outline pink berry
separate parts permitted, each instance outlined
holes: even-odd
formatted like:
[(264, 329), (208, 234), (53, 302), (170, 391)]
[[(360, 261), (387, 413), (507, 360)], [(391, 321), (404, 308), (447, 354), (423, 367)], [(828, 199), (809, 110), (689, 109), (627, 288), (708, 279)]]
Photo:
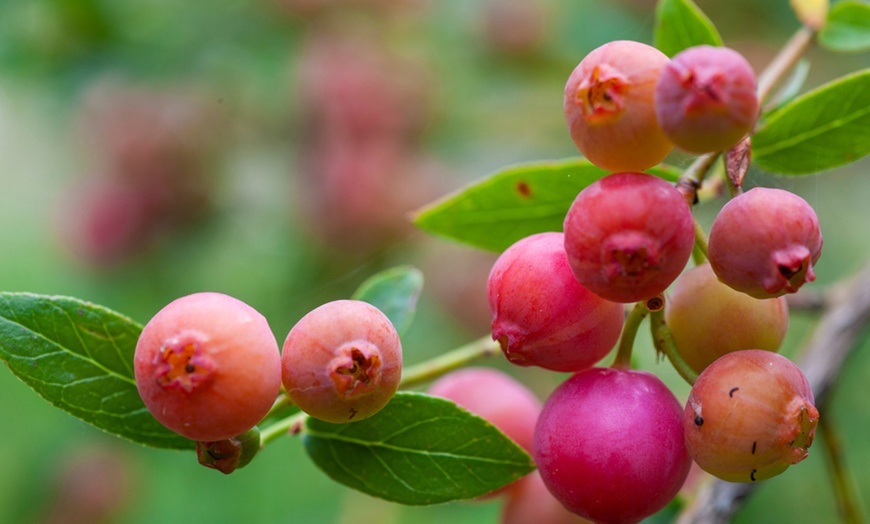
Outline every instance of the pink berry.
[(431, 384), (426, 393), (431, 395), (445, 398), (490, 422), (530, 454), (532, 449), (532, 437), (537, 418), (541, 409), (541, 402), (526, 386), (511, 376), (497, 369), (469, 367), (448, 373)]
[(289, 397), (301, 410), (316, 418), (333, 423), (343, 423), (361, 420), (372, 416), (385, 406), (396, 392), (401, 378), (402, 362), (402, 350), (399, 337), (389, 318), (373, 305), (357, 300), (337, 300), (322, 305), (306, 314), (290, 331), (283, 345), (282, 364), (282, 381)]
[(218, 293), (196, 293), (175, 300), (159, 311), (145, 326), (138, 341), (134, 356), (135, 379), (140, 396), (153, 416), (168, 428), (192, 440), (210, 442), (233, 438), (253, 428), (266, 414), (273, 404), (280, 390), (280, 358), (277, 343), (265, 318), (250, 306), (234, 298)]
[(654, 100), (655, 87), (662, 70), (669, 61), (668, 57), (654, 47), (637, 42), (621, 40), (607, 43), (590, 52), (572, 72), (566, 84), (564, 98), (564, 111), (571, 137), (582, 154), (591, 162), (607, 171), (643, 171), (661, 162), (674, 147), (660, 128), (655, 115)]
[(551, 493), (571, 511), (591, 520), (605, 522), (637, 522), (661, 509), (677, 494), (688, 474), (691, 462), (685, 446), (682, 424), (682, 406), (659, 378), (649, 372), (607, 368), (592, 368), (575, 374), (557, 387), (546, 401), (535, 430), (533, 454), (541, 476)]
[(759, 109), (755, 77), (752, 67), (740, 53), (728, 48), (703, 45), (690, 48), (679, 53), (664, 67), (655, 90), (655, 104), (658, 121), (668, 138), (681, 149), (693, 153), (702, 153), (727, 150), (753, 129), (758, 117)]
[(591, 521), (571, 512), (560, 503), (549, 491), (543, 482), (539, 472), (535, 471), (520, 480), (506, 495), (506, 499), (502, 508), (499, 524), (591, 524)]
[(823, 241), (817, 216), (811, 206), (802, 198), (785, 190), (757, 187), (737, 196), (725, 204), (715, 219), (710, 231), (708, 250), (710, 264), (719, 279), (732, 288), (758, 298), (768, 298), (796, 292), (804, 283), (815, 280), (814, 266), (820, 257)]
[(704, 470), (724, 480), (734, 482), (754, 482), (775, 476), (807, 457), (809, 448), (813, 440), (819, 416), (809, 384), (800, 369), (785, 357), (764, 350), (745, 350), (727, 354), (706, 368), (694, 384), (684, 411), (684, 425), (688, 450), (695, 462)]
[(619, 338), (624, 318), (623, 305), (600, 298), (585, 288), (573, 277), (564, 248), (564, 234), (556, 232), (548, 232), (529, 236), (515, 243), (503, 253), (492, 267), (487, 284), (487, 294), (492, 317), (493, 339), (499, 341), (505, 355), (512, 363), (523, 366), (537, 366), (556, 371), (576, 371), (590, 367), (607, 355)]
[(665, 307), (665, 319), (683, 359), (698, 373), (722, 355), (739, 350), (749, 349), (778, 350), (786, 334), (788, 323), (788, 307), (785, 298), (758, 299), (737, 291), (720, 282), (708, 264), (703, 264), (686, 271), (677, 278), (668, 296)]
[[(470, 367), (457, 370), (444, 375), (431, 384), (427, 391), (428, 394), (450, 400), (474, 414), (488, 421), (531, 455), (534, 428), (542, 406), (537, 397), (523, 384), (511, 376), (497, 369)], [(513, 488), (515, 483), (491, 493), (496, 495)]]
[(663, 292), (676, 278), (684, 268), (691, 254), (694, 243), (694, 221), (689, 206), (679, 191), (671, 184), (657, 177), (641, 173), (618, 173), (602, 178), (580, 192), (571, 206), (564, 221), (565, 246), (570, 266), (576, 279), (586, 288), (605, 299), (617, 302), (633, 302), (647, 299)]

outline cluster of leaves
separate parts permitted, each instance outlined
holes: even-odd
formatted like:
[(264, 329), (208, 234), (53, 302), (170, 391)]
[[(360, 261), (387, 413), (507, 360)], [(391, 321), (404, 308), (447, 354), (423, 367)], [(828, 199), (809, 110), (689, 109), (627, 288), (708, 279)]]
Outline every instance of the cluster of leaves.
[[(372, 495), (404, 504), (429, 504), (476, 497), (521, 477), (535, 468), (530, 457), (494, 427), (449, 402), (418, 393), (400, 392), (384, 410), (367, 420), (339, 426), (308, 418), (301, 433), (304, 446), (314, 463), (335, 480)], [(153, 419), (138, 396), (131, 363), (141, 325), (126, 316), (74, 298), (0, 292), (0, 356), (12, 372), (52, 404), (105, 431), (151, 447), (194, 450), (194, 443), (170, 432)], [(414, 221), (423, 230), (487, 250), (500, 251), (522, 238), (538, 232), (561, 230), (563, 218), (578, 191), (609, 173), (580, 158), (507, 167), (419, 211)], [(773, 106), (766, 109), (751, 142), (752, 160), (758, 167), (778, 174), (801, 175), (836, 168), (870, 153), (870, 70), (859, 71), (799, 95), (804, 68), (798, 68), (790, 81), (784, 83)], [(660, 0), (653, 43), (668, 55), (698, 44), (723, 45), (714, 24), (689, 0)], [(417, 269), (402, 267), (377, 275), (362, 285), (354, 298), (369, 301), (386, 312), (401, 333), (409, 327), (423, 280)], [(816, 41), (834, 52), (870, 49), (870, 5), (860, 2), (840, 2), (825, 14)], [(675, 182), (682, 174), (678, 168), (660, 166), (649, 172)], [(796, 12), (807, 25), (806, 2), (795, 1)]]

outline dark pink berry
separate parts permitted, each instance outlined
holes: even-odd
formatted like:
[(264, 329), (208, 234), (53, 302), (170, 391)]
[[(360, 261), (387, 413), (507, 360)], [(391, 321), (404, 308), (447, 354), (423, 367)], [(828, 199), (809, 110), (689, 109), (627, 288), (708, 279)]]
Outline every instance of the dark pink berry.
[(684, 268), (691, 254), (694, 243), (694, 221), (689, 206), (680, 192), (671, 184), (658, 177), (641, 173), (618, 173), (603, 178), (581, 191), (571, 206), (564, 221), (565, 246), (570, 266), (576, 279), (586, 288), (605, 299), (617, 302), (633, 302), (647, 299), (663, 292), (676, 278)]
[(582, 154), (592, 163), (609, 171), (643, 171), (661, 162), (674, 147), (660, 128), (655, 115), (654, 99), (655, 87), (661, 72), (669, 60), (662, 52), (651, 46), (638, 42), (619, 40), (606, 43), (587, 54), (569, 76), (564, 92), (564, 112), (571, 137)]
[(564, 246), (564, 234), (556, 232), (548, 232), (529, 236), (515, 243), (500, 256), (491, 270), (487, 285), (487, 294), (492, 317), (493, 339), (499, 341), (506, 357), (515, 364), (523, 366), (537, 366), (556, 371), (576, 371), (590, 367), (603, 358), (614, 346), (620, 335), (624, 316), (623, 305), (600, 298), (583, 287), (574, 277), (569, 266)]
[(758, 117), (759, 109), (755, 77), (752, 67), (741, 54), (729, 48), (709, 46), (696, 46), (680, 52), (664, 67), (655, 90), (655, 100), (656, 114), (660, 125), (669, 139), (680, 148), (691, 153), (702, 153), (727, 150), (753, 129)]
[(648, 372), (607, 368), (593, 368), (575, 374), (557, 387), (546, 401), (534, 433), (534, 457), (542, 478), (552, 494), (572, 512), (597, 522), (637, 522), (663, 508), (677, 493), (686, 479), (691, 463), (684, 441), (681, 405), (660, 379)]
[(276, 340), (265, 318), (250, 306), (234, 298), (218, 293), (195, 293), (175, 300), (159, 311), (145, 326), (138, 341), (134, 356), (134, 371), (139, 394), (152, 415), (168, 428), (190, 439), (203, 442), (214, 442), (233, 438), (251, 429), (264, 417), (275, 401), (280, 389), (280, 356)]
[(282, 362), (282, 381), (289, 397), (301, 410), (316, 418), (329, 422), (342, 423), (357, 421), (372, 416), (385, 406), (396, 392), (401, 378), (402, 362), (402, 351), (399, 337), (388, 317), (373, 305), (357, 300), (337, 300), (322, 305), (309, 312), (291, 329), (283, 345)]
[(804, 199), (785, 190), (757, 187), (735, 197), (724, 206), (715, 219), (710, 231), (708, 250), (710, 264), (719, 279), (732, 288), (758, 298), (768, 298), (796, 292), (804, 283), (815, 280), (814, 266), (820, 257), (823, 242), (818, 219), (814, 210)]
[(735, 482), (753, 482), (773, 477), (806, 458), (814, 437), (819, 415), (809, 383), (798, 367), (784, 356), (764, 350), (746, 350), (730, 353), (718, 359), (701, 373), (693, 387), (684, 410), (684, 423), (687, 447), (694, 461), (704, 470), (724, 480)]

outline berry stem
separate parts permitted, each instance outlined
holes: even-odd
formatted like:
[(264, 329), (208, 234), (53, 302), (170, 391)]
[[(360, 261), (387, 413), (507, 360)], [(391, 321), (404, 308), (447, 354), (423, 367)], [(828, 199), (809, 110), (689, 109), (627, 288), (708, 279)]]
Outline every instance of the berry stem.
[(687, 381), (690, 385), (694, 385), (698, 375), (684, 360), (679, 352), (672, 334), (664, 319), (664, 314), (663, 309), (657, 311), (653, 311), (650, 318), (652, 336), (655, 348), (659, 354), (664, 354), (668, 359), (683, 379)]
[(639, 326), (643, 320), (650, 313), (645, 302), (638, 302), (632, 309), (626, 319), (622, 332), (616, 356), (610, 367), (617, 369), (631, 369), (631, 356), (634, 343)]
[(693, 259), (696, 265), (704, 264), (708, 258), (708, 236), (696, 218), (694, 222), (695, 230), (695, 242), (693, 250)]
[(432, 359), (409, 367), (404, 370), (400, 384), (400, 388), (407, 388), (427, 382), (450, 371), (463, 367), (473, 361), (482, 358), (489, 357), (499, 354), (501, 350), (499, 343), (491, 339), (491, 336), (487, 335)]
[(758, 99), (762, 104), (771, 94), (774, 88), (781, 80), (795, 65), (808, 49), (814, 39), (816, 31), (804, 26), (793, 35), (759, 76), (758, 85)]
[(260, 433), (260, 447), (261, 449), (276, 439), (290, 432), (292, 434), (298, 434), (308, 416), (305, 412), (298, 412), (266, 427)]
[(830, 416), (830, 412), (826, 410), (825, 419), (819, 421), (818, 428), (822, 437), (821, 441), (828, 455), (827, 462), (832, 480), (832, 488), (844, 523), (851, 524), (857, 524), (863, 522), (857, 503), (858, 500), (854, 482), (848, 473), (843, 455), (843, 445), (840, 433)]
[(721, 152), (705, 153), (697, 157), (687, 169), (682, 173), (677, 182), (677, 189), (681, 191), (691, 207), (698, 201), (697, 193), (698, 189), (702, 186), (704, 179), (717, 160), (721, 157)]

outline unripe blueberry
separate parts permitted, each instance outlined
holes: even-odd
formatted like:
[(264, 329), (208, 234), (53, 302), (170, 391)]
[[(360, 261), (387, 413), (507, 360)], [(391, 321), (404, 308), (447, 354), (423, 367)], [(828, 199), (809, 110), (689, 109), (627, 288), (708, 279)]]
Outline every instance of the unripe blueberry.
[(655, 48), (638, 42), (620, 40), (609, 42), (590, 52), (572, 72), (566, 84), (564, 96), (564, 111), (571, 137), (580, 151), (589, 161), (608, 171), (643, 171), (661, 162), (674, 147), (660, 128), (655, 115), (654, 100), (655, 87), (662, 70), (669, 61), (668, 57)]
[(218, 293), (196, 293), (175, 300), (159, 311), (145, 326), (138, 341), (134, 356), (135, 379), (140, 396), (153, 416), (168, 428), (191, 440), (211, 442), (233, 438), (251, 429), (264, 417), (273, 404), (280, 390), (280, 357), (276, 340), (265, 318), (250, 306), (234, 298)]
[(690, 153), (702, 153), (727, 150), (753, 129), (759, 115), (759, 102), (757, 97), (755, 76), (751, 66), (741, 54), (729, 48), (703, 45), (689, 48), (679, 53), (664, 67), (655, 89), (655, 102), (656, 114), (660, 125), (669, 139), (680, 148)]
[(448, 399), (489, 422), (495, 426), (530, 454), (532, 450), (532, 437), (537, 419), (541, 409), (541, 402), (526, 386), (508, 374), (495, 369), (470, 367), (448, 373), (433, 382), (427, 390), (428, 394)]
[(501, 511), (499, 524), (590, 524), (590, 521), (571, 512), (555, 499), (543, 482), (538, 471), (534, 471), (517, 482), (506, 495), (506, 499)]
[(786, 334), (788, 323), (788, 307), (785, 297), (758, 299), (737, 291), (720, 282), (708, 264), (703, 264), (686, 271), (679, 276), (670, 291), (665, 307), (665, 319), (683, 359), (698, 373), (722, 355), (739, 350), (749, 349), (778, 350)]
[(564, 222), (565, 247), (569, 263), (575, 277), (585, 288), (606, 299), (617, 302), (633, 302), (647, 299), (663, 292), (676, 278), (684, 268), (691, 254), (694, 243), (694, 221), (688, 203), (673, 185), (657, 177), (641, 173), (619, 173), (604, 177), (581, 191), (569, 209)]
[(535, 430), (533, 455), (543, 480), (552, 494), (571, 511), (591, 520), (605, 522), (637, 522), (661, 509), (677, 494), (688, 474), (691, 462), (684, 441), (681, 405), (660, 379), (648, 372), (607, 368), (593, 368), (577, 373), (558, 386), (546, 401)]
[(737, 196), (725, 204), (715, 219), (710, 231), (708, 250), (710, 264), (719, 279), (732, 288), (758, 298), (768, 298), (795, 292), (805, 283), (815, 280), (814, 266), (820, 257), (823, 241), (817, 216), (812, 207), (801, 197), (781, 189), (757, 187)]
[(809, 384), (800, 369), (786, 357), (764, 350), (745, 350), (727, 354), (706, 368), (699, 376), (692, 389), (684, 411), (684, 422), (687, 448), (694, 461), (704, 470), (724, 480), (734, 482), (754, 482), (775, 476), (807, 457), (809, 448), (813, 440), (819, 416)]
[(504, 251), (492, 267), (487, 284), (487, 294), (492, 317), (493, 340), (498, 340), (507, 359), (516, 365), (527, 366), (533, 365), (552, 370), (570, 372), (590, 367), (603, 358), (613, 348), (619, 337), (624, 319), (623, 305), (600, 298), (582, 286), (573, 276), (566, 257), (564, 234), (556, 232), (546, 232), (533, 235), (520, 240)]
[(361, 420), (372, 416), (385, 406), (396, 392), (401, 378), (402, 364), (402, 350), (399, 337), (388, 317), (373, 305), (357, 300), (336, 300), (322, 305), (307, 313), (290, 331), (283, 345), (282, 362), (282, 381), (289, 397), (300, 409), (313, 417), (332, 423), (343, 423)]

